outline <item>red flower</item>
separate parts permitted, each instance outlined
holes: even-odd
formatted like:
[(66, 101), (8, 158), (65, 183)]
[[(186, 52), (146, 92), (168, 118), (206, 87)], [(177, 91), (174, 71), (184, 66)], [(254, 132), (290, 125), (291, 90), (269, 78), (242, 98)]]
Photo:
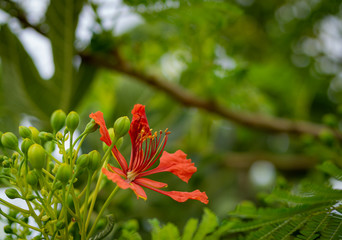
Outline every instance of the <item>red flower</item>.
[[(179, 150), (172, 154), (166, 152), (162, 152), (166, 144), (169, 132), (167, 131), (152, 134), (151, 130), (149, 127), (145, 112), (145, 106), (138, 104), (132, 109), (133, 118), (131, 123), (129, 132), (132, 144), (131, 155), (129, 166), (124, 158), (115, 146), (112, 150), (113, 154), (121, 168), (114, 167), (108, 164), (109, 170), (103, 167), (102, 171), (107, 177), (123, 189), (131, 188), (137, 196), (146, 200), (147, 198), (146, 194), (142, 187), (147, 188), (168, 196), (179, 202), (183, 202), (189, 199), (193, 199), (198, 200), (206, 204), (208, 203), (208, 198), (205, 192), (200, 192), (198, 189), (192, 192), (164, 191), (159, 189), (167, 186), (167, 183), (158, 182), (144, 177), (155, 173), (164, 172), (170, 172), (177, 176), (183, 181), (188, 182), (192, 175), (198, 170), (191, 161), (191, 159), (187, 159), (185, 153)], [(102, 111), (90, 114), (90, 115), (100, 127), (101, 140), (110, 146), (112, 142), (105, 124)], [(155, 164), (158, 159), (160, 159), (159, 165), (153, 169), (149, 169)]]

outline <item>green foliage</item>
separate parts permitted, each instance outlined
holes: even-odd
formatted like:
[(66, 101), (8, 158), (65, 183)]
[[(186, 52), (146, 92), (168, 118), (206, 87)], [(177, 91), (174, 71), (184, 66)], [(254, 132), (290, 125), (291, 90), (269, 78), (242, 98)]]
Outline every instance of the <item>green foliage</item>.
[[(299, 189), (295, 189), (291, 193), (285, 190), (276, 190), (266, 198), (266, 202), (277, 204), (273, 207), (261, 208), (257, 209), (254, 207), (242, 205), (229, 214), (233, 217), (223, 226), (225, 234), (242, 233), (246, 236), (246, 239), (274, 239), (278, 240), (282, 239), (340, 239), (342, 236), (342, 225), (340, 222), (342, 218), (340, 202), (342, 198), (342, 191), (334, 189), (327, 185), (319, 184), (304, 184)], [(330, 162), (326, 162), (319, 167), (326, 172), (330, 173), (331, 177), (335, 177), (337, 172), (342, 171), (337, 166)]]

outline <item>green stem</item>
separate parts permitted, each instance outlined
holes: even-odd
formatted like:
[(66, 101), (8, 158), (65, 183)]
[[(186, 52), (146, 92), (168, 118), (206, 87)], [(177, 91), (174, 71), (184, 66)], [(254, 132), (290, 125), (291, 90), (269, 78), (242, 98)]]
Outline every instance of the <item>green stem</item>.
[(84, 211), (82, 221), (82, 240), (86, 240), (86, 236), (87, 230), (85, 225), (86, 223), (87, 210), (89, 197), (91, 181), (91, 174), (89, 170), (88, 172), (88, 177), (86, 189), (86, 195), (84, 204)]
[(4, 206), (5, 204), (8, 208), (17, 210), (18, 211), (24, 214), (30, 214), (30, 211), (29, 211), (25, 209), (23, 209), (4, 200), (1, 198), (0, 197), (0, 201)]
[(115, 188), (107, 199), (106, 201), (99, 212), (95, 221), (93, 224), (91, 229), (88, 235), (87, 234), (87, 239), (89, 239), (92, 235), (95, 229), (97, 223), (101, 217), (105, 209), (106, 209), (113, 198), (116, 192), (117, 192), (119, 188), (117, 185)]
[[(90, 207), (87, 218), (86, 222), (85, 229), (87, 229), (90, 221), (90, 217), (93, 210), (93, 208), (95, 204), (100, 185), (103, 175), (102, 171), (100, 171), (100, 175), (99, 175), (97, 183), (95, 188), (94, 193)], [(105, 153), (101, 162), (103, 162), (101, 169), (105, 167), (107, 164), (109, 157), (109, 155), (112, 149), (115, 145), (118, 139), (115, 136), (112, 143)]]
[(44, 231), (36, 227), (30, 225), (24, 222), (10, 216), (5, 213), (0, 209), (0, 214), (7, 218), (8, 219), (21, 225), (24, 227), (30, 228), (36, 231), (40, 232), (44, 234), (43, 232)]
[(45, 207), (45, 211), (49, 213), (47, 214), (49, 214), (51, 218), (56, 219), (56, 216), (54, 212), (53, 211), (52, 207), (50, 205), (45, 203), (44, 199), (42, 199), (40, 195), (36, 189), (35, 192), (43, 207), (44, 209)]
[[(73, 158), (72, 163), (75, 164), (77, 156), (78, 156), (78, 153), (80, 149), (82, 144), (83, 144), (83, 142), (85, 139), (87, 135), (86, 133), (81, 140), (77, 148), (75, 153), (75, 157)], [(76, 145), (76, 142), (75, 143)]]
[(68, 226), (67, 228), (68, 224), (67, 209), (68, 208), (67, 204), (67, 200), (65, 195), (66, 193), (65, 188), (66, 190), (66, 186), (64, 186), (63, 189), (63, 209), (65, 221), (65, 233), (66, 239), (69, 239)]
[(73, 154), (73, 146), (72, 148), (73, 144), (73, 132), (70, 132), (69, 152), (70, 163), (68, 164), (70, 164), (72, 169), (73, 169), (73, 156), (72, 158)]

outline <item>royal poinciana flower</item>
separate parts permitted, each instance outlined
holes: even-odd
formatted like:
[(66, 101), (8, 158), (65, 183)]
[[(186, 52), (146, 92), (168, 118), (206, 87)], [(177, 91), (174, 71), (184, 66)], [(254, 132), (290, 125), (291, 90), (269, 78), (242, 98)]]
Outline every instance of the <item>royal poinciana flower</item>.
[[(142, 186), (168, 196), (179, 202), (183, 202), (189, 199), (193, 199), (198, 200), (206, 204), (208, 203), (208, 198), (205, 192), (201, 192), (198, 190), (191, 192), (165, 191), (160, 189), (168, 186), (166, 183), (155, 181), (145, 177), (152, 174), (163, 172), (171, 172), (186, 183), (197, 170), (191, 160), (186, 158), (186, 154), (180, 150), (176, 151), (175, 153), (171, 154), (163, 150), (167, 141), (169, 132), (167, 130), (153, 133), (149, 126), (145, 112), (145, 106), (137, 103), (132, 110), (133, 116), (129, 132), (132, 144), (130, 161), (128, 165), (125, 159), (114, 145), (112, 152), (113, 154), (121, 168), (121, 169), (108, 164), (108, 169), (103, 167), (102, 172), (122, 189), (131, 188), (138, 198), (148, 199)], [(106, 127), (102, 112), (97, 112), (90, 115), (100, 127), (101, 140), (109, 146), (112, 144), (109, 133)], [(154, 167), (155, 163), (159, 160), (158, 166)]]

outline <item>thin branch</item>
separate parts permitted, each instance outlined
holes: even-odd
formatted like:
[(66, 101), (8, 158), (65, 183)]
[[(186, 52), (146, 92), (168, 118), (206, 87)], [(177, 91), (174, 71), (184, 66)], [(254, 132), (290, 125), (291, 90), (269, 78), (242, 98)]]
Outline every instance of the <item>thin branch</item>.
[[(112, 51), (113, 55), (108, 54), (104, 55), (99, 55), (79, 53), (83, 60), (95, 66), (102, 67), (119, 72), (151, 86), (167, 94), (179, 102), (188, 107), (195, 107), (218, 115), (226, 119), (248, 127), (263, 130), (274, 132), (281, 132), (293, 134), (309, 134), (317, 137), (325, 127), (325, 126), (309, 122), (301, 121), (294, 121), (287, 119), (266, 116), (254, 113), (236, 112), (229, 109), (219, 104), (214, 100), (208, 100), (197, 97), (189, 91), (179, 86), (153, 76), (149, 75), (137, 70), (122, 59), (117, 51)], [(12, 1), (6, 0), (16, 11), (6, 11), (19, 20), (24, 27), (31, 27), (46, 37), (46, 34), (40, 26), (32, 25), (27, 19), (22, 10), (14, 3)], [(342, 141), (342, 137), (341, 133), (332, 130), (333, 134)]]
[[(113, 70), (131, 77), (137, 80), (153, 87), (165, 93), (184, 105), (190, 107), (195, 107), (218, 115), (226, 119), (245, 126), (252, 128), (274, 132), (296, 134), (309, 134), (317, 137), (325, 127), (325, 126), (309, 122), (301, 121), (293, 121), (288, 119), (266, 116), (254, 113), (236, 112), (229, 109), (219, 104), (214, 100), (206, 100), (196, 96), (189, 91), (177, 85), (150, 75), (144, 73), (135, 69), (121, 59), (117, 52), (113, 52), (115, 58), (102, 55), (92, 55), (84, 53), (80, 54), (83, 60), (89, 64)], [(338, 139), (342, 139), (342, 136), (339, 132), (331, 130)]]
[(298, 171), (310, 169), (315, 167), (318, 161), (318, 160), (312, 157), (302, 155), (284, 154), (275, 154), (259, 152), (252, 152), (242, 153), (232, 152), (225, 155), (223, 163), (226, 167), (245, 170), (249, 169), (255, 162), (260, 161), (266, 161), (272, 163), (276, 169), (288, 171)]

